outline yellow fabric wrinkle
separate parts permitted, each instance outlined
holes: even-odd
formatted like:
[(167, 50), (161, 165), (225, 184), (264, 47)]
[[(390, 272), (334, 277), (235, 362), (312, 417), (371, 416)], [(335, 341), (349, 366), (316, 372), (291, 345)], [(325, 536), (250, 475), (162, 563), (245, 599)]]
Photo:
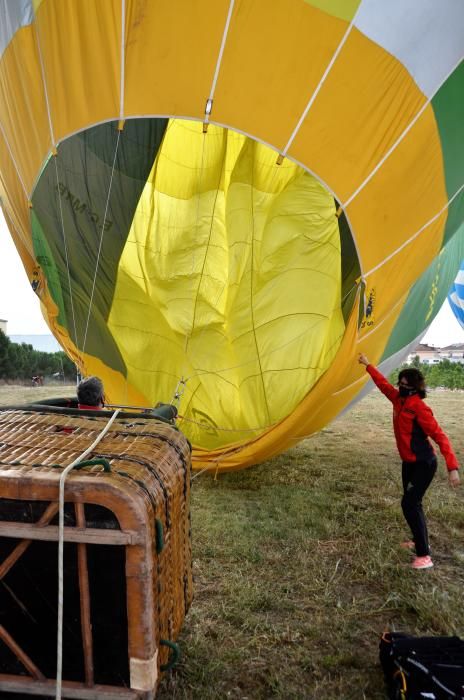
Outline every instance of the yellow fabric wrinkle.
[(184, 426), (189, 438), (213, 449), (238, 438), (248, 440), (253, 427), (262, 431), (291, 412), (329, 366), (342, 339), (344, 324), (340, 309), (340, 243), (334, 200), (314, 178), (293, 163), (276, 166), (276, 152), (242, 135), (211, 125), (206, 136), (200, 123), (171, 120), (160, 151), (142, 195), (121, 261), (109, 325), (128, 368), (128, 381), (152, 401), (171, 400), (179, 376), (189, 377), (180, 410), (192, 422)]
[[(185, 429), (191, 440), (213, 449), (241, 438), (249, 440), (252, 427), (263, 431), (290, 413), (330, 365), (345, 330), (340, 308), (341, 278), (339, 233), (334, 200), (314, 178), (295, 164), (276, 165), (276, 152), (242, 135), (211, 125), (204, 136), (201, 123), (171, 121), (142, 195), (122, 258), (109, 325), (128, 368), (128, 381), (152, 400), (170, 400), (180, 375), (189, 377), (180, 410), (187, 419), (210, 426), (205, 437), (205, 428), (190, 422)], [(137, 368), (130, 361), (135, 355)]]

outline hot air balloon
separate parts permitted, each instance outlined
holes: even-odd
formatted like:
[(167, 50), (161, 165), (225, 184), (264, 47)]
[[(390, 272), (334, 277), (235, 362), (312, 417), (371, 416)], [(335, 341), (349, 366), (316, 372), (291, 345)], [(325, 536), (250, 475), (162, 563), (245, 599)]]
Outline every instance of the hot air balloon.
[(453, 313), (463, 329), (464, 329), (464, 260), (452, 285), (448, 295), (448, 300)]
[(215, 0), (105, 0), (101, 2), (22, 0), (0, 3), (0, 191), (4, 216), (53, 333), (84, 374), (101, 376), (110, 402), (144, 406), (177, 400), (181, 426), (194, 445), (194, 466), (225, 470), (256, 464), (325, 426), (359, 395), (367, 380), (355, 357), (363, 351), (385, 371), (399, 362), (437, 314), (464, 255), (464, 7), (460, 0), (396, 0), (386, 3), (379, 0)]

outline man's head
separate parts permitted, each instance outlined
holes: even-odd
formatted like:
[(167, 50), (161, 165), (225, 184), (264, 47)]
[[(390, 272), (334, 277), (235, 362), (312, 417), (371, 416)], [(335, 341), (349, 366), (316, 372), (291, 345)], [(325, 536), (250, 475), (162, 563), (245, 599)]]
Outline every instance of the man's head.
[(78, 403), (87, 406), (94, 406), (101, 409), (104, 405), (104, 389), (102, 381), (98, 377), (92, 376), (81, 381), (77, 388)]

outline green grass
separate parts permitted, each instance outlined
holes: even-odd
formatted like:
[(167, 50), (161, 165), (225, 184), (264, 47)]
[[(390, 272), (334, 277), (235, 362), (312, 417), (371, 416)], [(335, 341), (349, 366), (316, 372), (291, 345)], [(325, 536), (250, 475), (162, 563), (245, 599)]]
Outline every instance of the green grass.
[[(417, 634), (464, 634), (464, 524), (463, 493), (449, 490), (443, 462), (425, 501), (436, 568), (416, 573), (408, 569), (409, 555), (397, 546), (407, 533), (400, 509), (400, 463), (391, 431), (391, 405), (378, 394), (371, 394), (349, 414), (283, 455), (252, 469), (214, 478), (203, 473), (193, 483), (192, 506), (195, 597), (180, 638), (183, 656), (178, 670), (162, 682), (159, 699), (274, 698), (373, 699), (384, 698), (382, 674), (378, 662), (378, 640), (385, 627)], [(458, 456), (463, 452), (462, 417), (464, 413), (464, 393), (434, 392), (428, 402), (450, 436)]]
[(39, 387), (16, 385), (0, 385), (0, 405), (21, 405), (39, 401), (41, 399), (64, 397), (76, 395), (76, 386), (74, 385), (56, 383)]
[[(195, 597), (180, 637), (182, 660), (176, 671), (162, 680), (158, 700), (263, 699), (373, 700), (384, 698), (383, 680), (378, 661), (378, 640), (385, 627), (417, 634), (464, 634), (464, 485), (456, 492), (448, 488), (443, 461), (425, 500), (435, 569), (417, 572), (408, 569), (409, 555), (397, 545), (408, 534), (400, 510), (400, 463), (394, 443), (391, 424), (391, 404), (377, 393), (372, 393), (351, 412), (287, 453), (250, 470), (212, 477), (204, 473), (193, 481), (192, 506)], [(464, 392), (433, 392), (428, 401), (452, 441), (459, 458), (463, 453)], [(0, 387), (0, 403), (10, 403), (12, 387)], [(45, 389), (28, 389), (22, 400), (41, 397)], [(56, 395), (73, 393), (73, 387), (57, 388)]]

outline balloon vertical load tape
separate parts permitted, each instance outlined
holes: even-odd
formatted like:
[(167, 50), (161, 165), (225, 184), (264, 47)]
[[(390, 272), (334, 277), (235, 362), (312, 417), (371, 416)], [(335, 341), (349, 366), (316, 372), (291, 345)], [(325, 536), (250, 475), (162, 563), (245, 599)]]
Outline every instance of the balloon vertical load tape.
[[(65, 486), (63, 697), (70, 688), (104, 694), (118, 693), (118, 697), (153, 697), (164, 669), (170, 668), (177, 656), (172, 650), (192, 599), (192, 569), (190, 530), (190, 445), (180, 430), (154, 417), (133, 417), (121, 413), (81, 469), (71, 471)], [(42, 411), (0, 410), (0, 440), (3, 446), (0, 467), (0, 577), (8, 576), (8, 584), (28, 612), (6, 600), (0, 601), (6, 613), (1, 622), (7, 632), (0, 653), (0, 693), (15, 691), (22, 696), (53, 694), (56, 665), (56, 602), (58, 519), (58, 483), (62, 470), (90, 445), (108, 420), (106, 416), (51, 412), (45, 405)], [(9, 595), (2, 586), (0, 599)]]

